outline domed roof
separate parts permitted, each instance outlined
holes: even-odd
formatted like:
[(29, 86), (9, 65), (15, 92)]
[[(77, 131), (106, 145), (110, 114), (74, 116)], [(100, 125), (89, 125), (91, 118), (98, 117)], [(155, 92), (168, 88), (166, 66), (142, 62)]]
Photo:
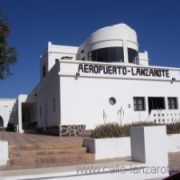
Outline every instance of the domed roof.
[(122, 31), (126, 31), (124, 32), (129, 31), (133, 31), (131, 32), (136, 33), (131, 27), (124, 23), (117, 23), (119, 24), (114, 24), (114, 25), (101, 28), (94, 32), (93, 34), (98, 32), (101, 31), (107, 30), (110, 31), (117, 30)]
[(89, 44), (93, 44), (102, 41), (100, 42), (104, 41), (121, 40), (129, 40), (129, 41), (137, 43), (137, 35), (135, 31), (130, 27), (127, 24), (123, 23), (119, 23), (114, 25), (101, 28), (96, 31), (89, 36), (82, 44), (82, 46)]
[(83, 50), (83, 53), (85, 49), (85, 53), (82, 56), (82, 57), (86, 57), (88, 53), (88, 52), (99, 49), (106, 48), (117, 47), (121, 47), (130, 48), (135, 50), (138, 51), (138, 47), (137, 36), (136, 32), (130, 27), (126, 24), (124, 23), (120, 23), (110, 26), (104, 27), (99, 29), (93, 33), (83, 42), (79, 48), (77, 58), (81, 59), (81, 51)]

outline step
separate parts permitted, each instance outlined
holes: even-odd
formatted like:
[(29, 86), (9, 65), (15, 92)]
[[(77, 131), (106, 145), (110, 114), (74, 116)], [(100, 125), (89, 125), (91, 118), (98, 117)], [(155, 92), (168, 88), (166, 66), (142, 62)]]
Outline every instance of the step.
[(9, 160), (8, 165), (3, 169), (21, 169), (41, 167), (47, 167), (64, 166), (69, 165), (84, 164), (94, 162), (95, 159), (94, 154), (88, 153), (87, 152), (87, 148), (83, 146), (83, 139), (66, 138), (59, 140), (56, 143), (55, 141), (51, 143), (50, 140), (47, 144), (47, 142), (33, 143), (34, 142), (33, 138), (32, 141), (27, 144), (23, 143), (14, 145), (9, 145)]
[(28, 156), (25, 158), (19, 157), (15, 157), (9, 160), (9, 165), (39, 165), (53, 163), (57, 163), (61, 165), (68, 164), (77, 164), (81, 162), (93, 161), (94, 159), (94, 154), (91, 154), (83, 153), (81, 154), (76, 154), (62, 155), (56, 156), (58, 155), (39, 156)]
[(0, 170), (12, 170), (25, 169), (42, 168), (48, 167), (52, 167), (69, 166), (74, 165), (78, 166), (76, 165), (90, 164), (95, 162), (94, 157), (94, 155), (92, 156), (88, 159), (84, 160), (85, 159), (81, 160), (72, 161), (68, 162), (70, 161), (53, 162), (44, 163), (40, 162), (42, 163), (29, 164), (31, 163), (27, 164), (26, 162), (26, 164), (14, 162), (14, 164), (12, 164), (12, 163), (6, 166), (2, 167), (0, 167)]
[(39, 160), (35, 163), (26, 163), (15, 160), (11, 160), (8, 165), (1, 167), (0, 166), (0, 170), (10, 170), (27, 169), (39, 168), (52, 167), (68, 166), (75, 165), (79, 165), (93, 163), (95, 162), (94, 155), (95, 154), (88, 154), (88, 156), (86, 156), (86, 159), (81, 159), (77, 160), (77, 159), (73, 161), (72, 160), (66, 161), (68, 160), (58, 162), (56, 161), (48, 161), (43, 159)]
[(56, 149), (60, 149), (75, 148), (82, 147), (82, 142), (74, 142), (72, 143), (56, 143), (48, 144), (50, 143), (46, 144), (45, 143), (43, 144), (29, 144), (21, 146), (15, 145), (10, 145), (9, 148), (10, 152), (12, 150), (27, 150), (42, 149), (51, 149), (49, 148)]
[(35, 155), (39, 156), (44, 155), (54, 155), (71, 154), (77, 154), (86, 153), (87, 149), (84, 147), (80, 147), (78, 148), (71, 148), (63, 149), (65, 148), (57, 149), (39, 149), (35, 150), (29, 149), (13, 150), (10, 150), (9, 154), (10, 158), (16, 156), (26, 156), (31, 155), (35, 156)]

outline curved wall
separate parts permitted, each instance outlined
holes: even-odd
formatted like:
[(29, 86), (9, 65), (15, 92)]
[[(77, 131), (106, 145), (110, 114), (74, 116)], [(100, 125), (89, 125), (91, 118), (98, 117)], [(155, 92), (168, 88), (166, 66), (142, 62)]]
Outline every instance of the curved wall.
[[(108, 48), (112, 48), (123, 47), (123, 54), (124, 58), (123, 62), (125, 63), (129, 63), (128, 56), (128, 48), (132, 49), (136, 51), (136, 54), (138, 54), (138, 49), (137, 36), (135, 31), (131, 28), (125, 24), (118, 24), (116, 25), (111, 26), (103, 28), (102, 28), (93, 33), (80, 47), (78, 51), (77, 59), (84, 60), (97, 61), (101, 61), (102, 63), (102, 60), (95, 60), (91, 58), (91, 52), (95, 51), (96, 50)], [(112, 59), (111, 62), (118, 62), (117, 61), (117, 60)], [(103, 60), (103, 62), (110, 62), (109, 60)], [(122, 62), (122, 60), (119, 60), (119, 62)], [(136, 63), (134, 62), (133, 62), (131, 63)]]

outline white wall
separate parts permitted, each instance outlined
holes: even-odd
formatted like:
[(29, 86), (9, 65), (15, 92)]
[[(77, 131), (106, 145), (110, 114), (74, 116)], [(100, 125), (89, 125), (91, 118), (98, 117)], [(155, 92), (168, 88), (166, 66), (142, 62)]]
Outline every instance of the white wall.
[[(3, 98), (5, 99), (0, 99), (0, 116), (3, 118), (4, 122), (4, 127), (7, 127), (8, 123), (10, 120), (11, 114), (14, 118), (16, 116), (15, 114), (16, 112), (14, 108), (13, 110), (16, 100), (17, 99), (7, 99)], [(13, 120), (12, 118), (11, 120)]]
[(51, 42), (48, 42), (48, 46), (46, 50), (45, 50), (43, 54), (40, 58), (40, 78), (44, 78), (42, 76), (42, 69), (45, 64), (46, 70), (46, 74), (48, 73), (55, 64), (56, 63), (56, 59), (57, 59), (61, 60), (60, 59), (65, 56), (72, 57), (72, 59), (75, 59), (78, 49), (78, 47), (72, 46), (65, 46), (52, 44)]
[(130, 138), (128, 137), (121, 137), (119, 138), (103, 138), (97, 139), (89, 138), (85, 138), (84, 143), (85, 147), (87, 147), (89, 152), (94, 153), (95, 155), (95, 160), (105, 159), (110, 158), (125, 157), (130, 156), (131, 152)]
[[(42, 127), (44, 128), (48, 126), (58, 126), (60, 123), (60, 85), (58, 73), (59, 71), (59, 64), (57, 63), (50, 71), (47, 76), (43, 79), (37, 88), (37, 113), (38, 123), (38, 127)], [(55, 102), (53, 102), (53, 99), (55, 99)], [(55, 104), (55, 108), (54, 110), (54, 106)], [(41, 112), (40, 114), (40, 110), (41, 108)]]
[(168, 135), (168, 152), (180, 152), (180, 134), (170, 134), (172, 135)]
[[(95, 159), (97, 160), (101, 159), (114, 158), (121, 158), (129, 156), (131, 156), (131, 148), (130, 137), (122, 137), (118, 138), (101, 138), (97, 139), (93, 138), (85, 138), (84, 142), (84, 146), (88, 148), (88, 152), (96, 154), (95, 155)], [(180, 152), (180, 134), (170, 134), (172, 135), (167, 135), (167, 148), (169, 153), (178, 152)]]
[[(156, 80), (152, 81), (148, 80), (118, 79), (109, 78), (87, 77), (80, 77), (76, 79), (72, 76), (64, 76), (62, 75), (60, 80), (61, 82), (61, 120), (62, 124), (86, 124), (88, 129), (94, 128), (96, 125), (104, 123), (103, 116), (103, 110), (107, 116), (106, 122), (111, 122), (130, 123), (136, 121), (144, 121), (148, 120), (149, 116), (148, 107), (148, 102), (147, 97), (165, 97), (167, 102), (167, 97), (178, 97), (178, 104), (180, 104), (180, 98), (179, 93), (180, 87), (180, 83), (178, 82), (171, 84), (170, 81), (160, 81)], [(134, 111), (133, 102), (133, 97), (137, 96), (146, 98), (146, 111)], [(117, 103), (113, 106), (109, 104), (109, 100), (110, 96), (116, 98)], [(122, 112), (121, 114), (118, 114), (118, 110)]]
[[(165, 97), (166, 109), (168, 105), (167, 97), (178, 97), (178, 104), (180, 104), (180, 95), (179, 97), (180, 84), (179, 69), (158, 67), (147, 67), (150, 68), (169, 69), (169, 77), (160, 77), (132, 76), (128, 74), (127, 76), (120, 75), (83, 73), (81, 72), (77, 77), (78, 68), (79, 64), (93, 64), (105, 66), (110, 65), (107, 63), (94, 63), (90, 62), (61, 60), (52, 68), (45, 78), (43, 78), (37, 88), (37, 95), (38, 125), (39, 127), (50, 126), (56, 126), (60, 124), (65, 125), (80, 125), (85, 124), (88, 129), (92, 129), (100, 124), (111, 122), (116, 122), (124, 124), (139, 121), (144, 121), (153, 120), (152, 116), (149, 115), (148, 106), (148, 97)], [(145, 97), (146, 111), (134, 111), (133, 97)], [(56, 98), (57, 112), (52, 112), (53, 98)], [(140, 67), (135, 65), (127, 66), (116, 64), (112, 64), (112, 66), (116, 66), (127, 67), (128, 69)], [(114, 97), (116, 100), (116, 104), (112, 106), (109, 102), (109, 97)], [(176, 78), (175, 82), (171, 82), (172, 77)], [(40, 105), (42, 110), (42, 115), (40, 118)], [(180, 113), (179, 108), (176, 113)], [(170, 114), (172, 110), (168, 110)]]
[(149, 166), (162, 167), (167, 167), (168, 165), (168, 143), (166, 131), (166, 127), (165, 125), (163, 126), (153, 126), (137, 127), (133, 127), (130, 129), (131, 149), (131, 157), (132, 161), (142, 162), (148, 164)]
[(68, 56), (68, 57), (72, 57), (72, 59), (75, 59), (77, 53), (78, 47), (68, 46), (52, 45), (50, 47), (49, 45), (48, 54), (48, 72), (55, 64), (55, 60), (57, 59), (61, 60), (61, 58)]
[(16, 130), (20, 133), (23, 133), (24, 132), (23, 127), (23, 125), (22, 118), (23, 120), (22, 115), (22, 103), (25, 103), (27, 101), (28, 95), (26, 94), (20, 94), (18, 97), (18, 102), (17, 100), (18, 104), (18, 125), (17, 123), (18, 127), (18, 130)]
[(148, 52), (146, 51), (144, 52), (139, 52), (138, 57), (139, 55), (139, 64), (143, 66), (148, 66), (149, 64)]
[(6, 141), (1, 141), (0, 139), (0, 166), (6, 165), (9, 159), (8, 154), (8, 142)]

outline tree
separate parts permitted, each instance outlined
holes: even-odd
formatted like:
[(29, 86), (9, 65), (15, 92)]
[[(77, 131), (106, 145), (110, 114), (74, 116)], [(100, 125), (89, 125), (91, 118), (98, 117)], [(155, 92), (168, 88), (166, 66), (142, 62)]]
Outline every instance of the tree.
[(10, 70), (10, 66), (14, 64), (17, 60), (17, 54), (15, 48), (8, 45), (7, 38), (10, 32), (10, 30), (7, 23), (6, 19), (2, 13), (0, 11), (0, 79), (4, 79), (8, 76), (12, 74)]

